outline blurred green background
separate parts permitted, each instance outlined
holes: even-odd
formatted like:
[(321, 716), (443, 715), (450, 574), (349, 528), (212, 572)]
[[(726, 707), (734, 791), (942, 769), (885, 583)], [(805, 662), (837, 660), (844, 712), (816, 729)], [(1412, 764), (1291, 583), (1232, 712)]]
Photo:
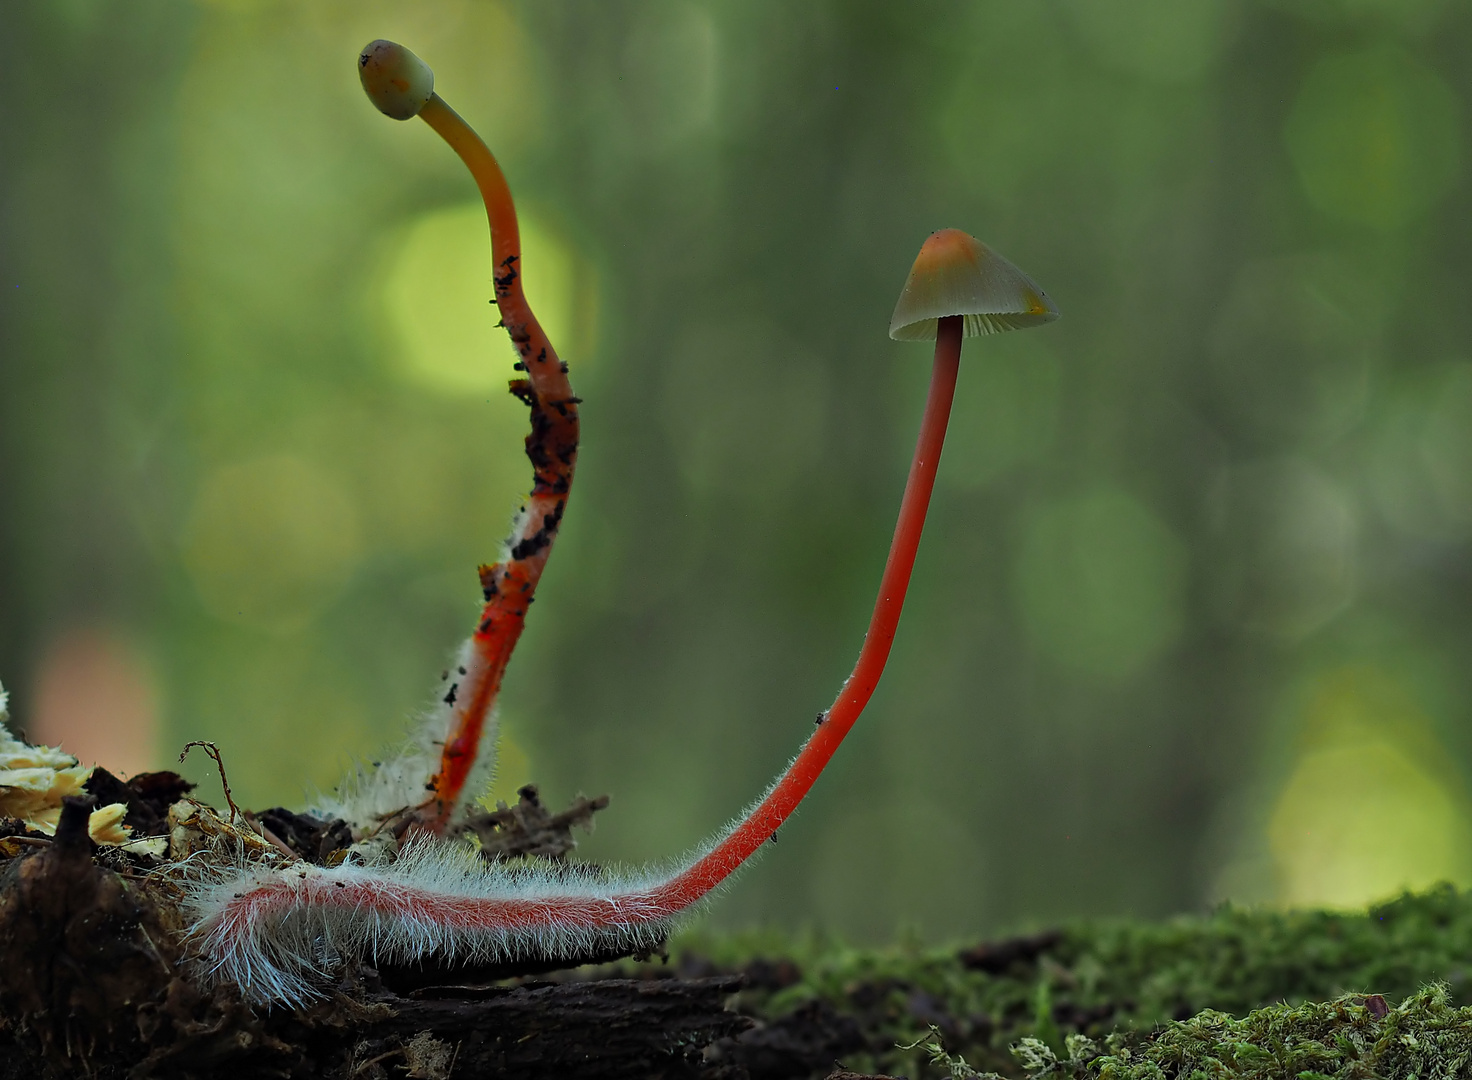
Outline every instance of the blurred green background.
[(924, 393), (928, 350), (886, 339), (890, 309), (922, 239), (953, 225), (991, 242), (1049, 290), (1065, 317), (1045, 329), (970, 342), (932, 516), (893, 660), (869, 711), (797, 819), (710, 912), (708, 926), (823, 926), (858, 940), (975, 936), (1071, 915), (1165, 914), (1222, 900), (1350, 905), (1441, 877), (1472, 885), (1472, 240), (1466, 158), (1472, 5), (1440, 0), (991, 0), (966, 4), (755, 0), (111, 3), (59, 0), (0, 7), (7, 56), (0, 127), (0, 665), (19, 725), (123, 771), (170, 765), (184, 739), (216, 739), (245, 804), (297, 803), (398, 733), (475, 617), (477, 562), (493, 557), (530, 470), (519, 452), (526, 415), (503, 391), (513, 355), (492, 325), (485, 230), (470, 179), (424, 124), (386, 121), (361, 96), (353, 59), (372, 37), (401, 39), (435, 67), (438, 87), (498, 152), (525, 217), (527, 286), (585, 399), (585, 446), (567, 522), (504, 692), (501, 796), (535, 780), (552, 803), (582, 792), (614, 797), (583, 854), (630, 863), (671, 856), (706, 836), (759, 792), (808, 733), (855, 657), (885, 553)]

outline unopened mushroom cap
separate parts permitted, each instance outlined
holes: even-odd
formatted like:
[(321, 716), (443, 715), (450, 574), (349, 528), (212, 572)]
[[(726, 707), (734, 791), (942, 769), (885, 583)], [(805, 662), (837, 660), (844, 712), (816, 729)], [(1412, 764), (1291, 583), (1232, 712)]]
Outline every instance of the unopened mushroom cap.
[(394, 119), (407, 120), (417, 115), (433, 94), (433, 73), (427, 64), (406, 48), (394, 42), (380, 39), (372, 42), (363, 49), (359, 57), (360, 77), (364, 89), (370, 99), (381, 112)]
[(936, 231), (925, 241), (905, 283), (891, 321), (889, 336), (897, 340), (928, 340), (936, 338), (939, 318), (958, 315), (964, 317), (964, 336), (969, 337), (1034, 326), (1058, 319), (1060, 313), (1048, 296), (1020, 269), (973, 237), (955, 228)]

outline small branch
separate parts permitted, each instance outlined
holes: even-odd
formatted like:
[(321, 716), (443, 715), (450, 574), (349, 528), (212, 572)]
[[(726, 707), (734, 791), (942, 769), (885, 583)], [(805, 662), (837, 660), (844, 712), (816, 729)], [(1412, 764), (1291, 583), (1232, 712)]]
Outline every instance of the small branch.
[(179, 761), (183, 763), (190, 749), (197, 746), (204, 748), (205, 752), (215, 761), (218, 769), (224, 794), (232, 814), (232, 823), (237, 819), (244, 820), (244, 816), (234, 802), (221, 753), (214, 742), (203, 740), (194, 740), (185, 744), (179, 756)]

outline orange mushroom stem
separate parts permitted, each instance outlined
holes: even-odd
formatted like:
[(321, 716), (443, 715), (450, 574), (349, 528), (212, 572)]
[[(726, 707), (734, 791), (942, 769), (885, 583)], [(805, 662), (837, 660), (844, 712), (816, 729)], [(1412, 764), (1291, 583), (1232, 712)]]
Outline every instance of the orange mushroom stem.
[(506, 546), (506, 558), (478, 569), (485, 602), (466, 658), (443, 700), (452, 712), (437, 770), (429, 781), (430, 799), (411, 811), (408, 822), (437, 833), (446, 830), (466, 805), (471, 776), (486, 763), (482, 745), (510, 656), (524, 628), (526, 615), (561, 524), (571, 486), (579, 441), (579, 399), (573, 394), (566, 369), (524, 297), (519, 226), (509, 186), (493, 154), (471, 127), (433, 91), (433, 71), (407, 48), (384, 39), (366, 45), (359, 58), (360, 81), (372, 102), (386, 115), (403, 121), (418, 116), (431, 126), (466, 164), (482, 196), (490, 227), (494, 300), (526, 378), (512, 380), (509, 390), (531, 410), (531, 432), (526, 439), (526, 453), (533, 466), (533, 486)]

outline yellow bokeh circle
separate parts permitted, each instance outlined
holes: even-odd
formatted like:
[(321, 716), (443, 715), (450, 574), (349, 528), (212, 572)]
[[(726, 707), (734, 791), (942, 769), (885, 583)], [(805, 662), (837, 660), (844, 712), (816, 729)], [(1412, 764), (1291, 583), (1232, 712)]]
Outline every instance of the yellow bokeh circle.
[[(391, 330), (399, 370), (412, 381), (444, 393), (474, 395), (505, 388), (513, 354), (494, 305), (488, 228), (484, 209), (478, 201), (433, 210), (413, 220), (389, 254), (379, 285), (382, 309)], [(592, 306), (590, 278), (571, 250), (524, 212), (521, 216), (523, 282), (529, 304), (563, 360), (584, 361), (591, 332)]]

